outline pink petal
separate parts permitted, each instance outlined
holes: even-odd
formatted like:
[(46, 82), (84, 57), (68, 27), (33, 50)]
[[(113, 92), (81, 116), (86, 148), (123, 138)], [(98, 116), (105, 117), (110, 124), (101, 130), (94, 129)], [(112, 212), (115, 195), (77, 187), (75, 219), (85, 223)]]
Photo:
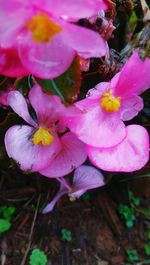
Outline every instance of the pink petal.
[(24, 125), (22, 126), (14, 126), (8, 129), (5, 136), (5, 146), (9, 157), (13, 158), (15, 160), (20, 164), (20, 168), (23, 170), (30, 170), (31, 172), (35, 172), (43, 169), (49, 165), (50, 163), (55, 157), (60, 150), (61, 145), (58, 137), (55, 134), (54, 142), (48, 146), (36, 145), (33, 144), (32, 139), (35, 130), (34, 128), (29, 126)]
[(25, 68), (23, 66), (18, 56), (18, 54), (16, 48), (14, 47), (15, 48), (7, 49), (0, 49), (0, 74), (11, 77), (21, 77), (26, 75), (29, 74)]
[(58, 192), (50, 203), (46, 206), (42, 212), (44, 214), (51, 212), (53, 209), (58, 200), (65, 194), (69, 191), (62, 185), (61, 184), (59, 191)]
[(120, 118), (125, 121), (129, 120), (133, 118), (142, 110), (144, 106), (143, 99), (141, 97), (137, 96), (133, 96), (133, 97), (127, 99), (123, 99), (122, 102), (120, 112)]
[(96, 57), (100, 57), (105, 55), (108, 54), (108, 47), (106, 42), (98, 33), (93, 31), (74, 24), (73, 24), (68, 23), (64, 24), (64, 38), (66, 42), (70, 46), (76, 51), (77, 51), (80, 56), (84, 58)]
[(30, 90), (29, 97), (32, 107), (35, 109), (38, 119), (38, 121), (40, 125), (48, 128), (48, 127), (52, 125), (52, 123), (58, 120), (62, 117), (66, 115), (66, 116), (72, 113), (74, 113), (74, 109), (73, 107), (69, 108), (65, 107), (65, 105), (63, 104), (58, 96), (50, 95), (44, 93), (39, 85), (36, 85)]
[(82, 141), (87, 144), (97, 147), (110, 147), (115, 145), (122, 141), (126, 135), (126, 131), (124, 123), (120, 120), (119, 113), (119, 112), (108, 113), (101, 109), (101, 107), (98, 100), (89, 100), (88, 98), (78, 102), (77, 105), (81, 110), (82, 112), (74, 117), (72, 120), (70, 117), (68, 124), (69, 129)]
[(29, 18), (31, 14), (31, 12), (29, 8), (25, 10), (25, 6), (17, 1), (9, 1), (0, 0), (0, 24), (1, 48), (8, 48), (12, 47), (15, 43), (19, 33), (20, 33), (26, 22)]
[(13, 110), (28, 123), (32, 125), (32, 126), (36, 126), (36, 124), (31, 117), (29, 113), (26, 101), (22, 94), (18, 91), (11, 91), (8, 95), (8, 99), (7, 97), (8, 103)]
[(73, 189), (77, 190), (76, 191), (72, 193), (69, 194), (70, 197), (79, 197), (88, 190), (91, 189), (103, 186), (104, 184), (104, 178), (102, 174), (101, 174), (99, 170), (91, 166), (87, 166), (83, 165), (76, 169), (74, 173), (73, 184)]
[(56, 178), (64, 176), (68, 174), (85, 162), (85, 161), (87, 157), (84, 144), (77, 139), (75, 137), (72, 133), (67, 133), (61, 137), (62, 148), (59, 153), (49, 166), (40, 172), (43, 175), (52, 178)]
[(109, 90), (110, 88), (110, 83), (108, 82), (102, 82), (100, 83), (93, 88), (88, 91), (86, 97), (90, 98), (91, 99), (100, 99), (103, 93)]
[(149, 136), (147, 132), (144, 127), (137, 125), (131, 125), (127, 127), (127, 135), (125, 139), (119, 144), (115, 147), (107, 148), (94, 148), (90, 146), (87, 146), (87, 149), (88, 155), (92, 163), (98, 167), (102, 169), (107, 171), (122, 172), (132, 172), (141, 169), (148, 162), (149, 158)]
[(150, 59), (145, 59), (144, 61), (140, 59), (137, 50), (130, 58), (126, 63), (122, 69), (120, 73), (119, 79), (115, 89), (115, 95), (126, 97), (130, 97), (135, 94), (137, 95), (147, 90), (150, 85), (150, 74), (149, 76), (150, 68)]
[(45, 1), (42, 0), (41, 2), (41, 6), (45, 8), (48, 12), (49, 11), (53, 13), (53, 15), (60, 17), (62, 16), (67, 17), (71, 18), (69, 19), (77, 20), (81, 18), (86, 18), (98, 13), (100, 9), (107, 9), (108, 5), (104, 2), (106, 1), (98, 0), (75, 0), (77, 1), (71, 0), (64, 0), (66, 1), (59, 0), (55, 0), (55, 9), (54, 6), (54, 2), (53, 0)]
[(46, 79), (51, 79), (58, 76), (66, 71), (67, 69), (71, 64), (73, 60), (75, 53), (71, 46), (70, 48), (65, 38), (63, 32), (55, 35), (55, 36), (51, 41), (41, 44), (37, 43), (32, 40), (31, 35), (28, 31), (27, 31), (21, 34), (19, 40), (19, 55), (22, 62), (25, 68), (27, 68), (33, 75)]

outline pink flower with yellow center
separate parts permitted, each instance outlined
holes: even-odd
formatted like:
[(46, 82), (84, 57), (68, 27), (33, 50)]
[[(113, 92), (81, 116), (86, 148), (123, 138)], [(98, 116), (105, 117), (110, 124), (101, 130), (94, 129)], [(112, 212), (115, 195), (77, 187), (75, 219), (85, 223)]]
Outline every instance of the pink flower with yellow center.
[[(41, 1), (30, 0), (30, 1), (10, 0), (8, 4), (5, 0), (0, 0), (0, 4), (1, 8), (0, 13), (0, 37), (0, 56), (6, 64), (10, 57), (10, 66), (6, 73), (9, 76), (19, 76), (24, 75), (30, 72), (36, 76), (47, 79), (56, 77), (66, 71), (71, 64), (76, 53), (85, 58), (105, 56), (108, 51), (107, 44), (99, 34), (91, 30), (79, 26), (72, 23), (82, 18), (96, 14), (101, 9), (106, 9), (107, 5), (105, 1), (101, 0), (92, 1), (90, 0), (79, 0), (75, 1), (71, 0)], [(5, 74), (5, 65), (4, 62), (0, 68), (0, 74)], [(12, 56), (16, 58), (16, 63), (13, 71)], [(8, 50), (8, 56), (4, 55)], [(16, 48), (16, 53), (12, 51)], [(19, 65), (17, 68), (17, 61)], [(19, 72), (20, 65), (21, 67)]]
[(67, 115), (73, 115), (76, 110), (74, 107), (65, 107), (57, 96), (51, 96), (44, 93), (38, 85), (36, 85), (30, 90), (29, 97), (30, 103), (35, 111), (37, 116), (37, 122), (35, 122), (29, 113), (27, 104), (25, 99), (21, 93), (17, 91), (13, 91), (9, 93), (8, 100), (9, 104), (15, 112), (25, 120), (30, 125), (17, 125), (8, 129), (5, 136), (5, 145), (8, 155), (19, 163), (21, 170), (29, 170), (33, 172), (40, 171), (47, 169), (47, 175), (50, 177), (60, 177), (69, 173), (82, 164), (86, 159), (85, 145), (71, 133), (66, 131), (64, 120)]
[(87, 95), (87, 98), (76, 103), (76, 106), (80, 109), (81, 113), (76, 115), (76, 117), (69, 119), (68, 125), (71, 131), (82, 141), (88, 145), (86, 149), (89, 157), (93, 164), (105, 170), (112, 171), (133, 171), (139, 169), (146, 164), (149, 158), (149, 137), (147, 132), (143, 127), (136, 125), (131, 125), (126, 127), (123, 121), (127, 121), (136, 116), (143, 107), (143, 99), (138, 95), (148, 89), (150, 85), (150, 59), (140, 60), (137, 50), (125, 64), (120, 73), (116, 74), (110, 82), (105, 82), (98, 84), (95, 88), (90, 90)]

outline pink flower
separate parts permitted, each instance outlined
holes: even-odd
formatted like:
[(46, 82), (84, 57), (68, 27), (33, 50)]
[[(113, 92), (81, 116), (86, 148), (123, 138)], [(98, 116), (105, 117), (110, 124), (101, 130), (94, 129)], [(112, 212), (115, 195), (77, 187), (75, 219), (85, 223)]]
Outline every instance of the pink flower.
[(28, 75), (29, 73), (24, 67), (21, 62), (17, 51), (15, 46), (11, 48), (5, 49), (0, 48), (0, 73), (5, 76), (14, 77), (20, 77)]
[(130, 125), (126, 127), (126, 129), (127, 133), (125, 138), (122, 142), (117, 145), (113, 147), (107, 148), (97, 148), (92, 146), (88, 146), (88, 144), (86, 148), (88, 156), (92, 163), (93, 164), (101, 169), (108, 171), (117, 172), (132, 172), (140, 169), (145, 166), (145, 165), (149, 160), (149, 137), (148, 133), (144, 127), (137, 125)]
[(105, 82), (98, 84), (95, 88), (90, 90), (87, 95), (87, 98), (80, 101), (76, 103), (76, 106), (82, 111), (72, 119), (69, 119), (68, 125), (71, 131), (81, 140), (85, 143), (91, 146), (98, 148), (107, 148), (112, 147), (122, 142), (126, 138), (128, 138), (128, 130), (125, 126), (123, 122), (131, 119), (135, 116), (142, 110), (143, 106), (143, 100), (138, 95), (146, 90), (150, 85), (150, 59), (145, 59), (143, 62), (139, 57), (137, 50), (125, 64), (120, 73), (116, 74), (113, 79), (109, 82)]
[[(35, 122), (29, 113), (27, 104), (22, 94), (17, 91), (10, 92), (8, 99), (10, 105), (14, 111), (26, 121), (29, 125), (17, 125), (8, 129), (5, 136), (5, 144), (8, 156), (12, 158), (18, 162), (22, 170), (29, 170), (33, 172), (43, 170), (47, 167), (50, 168), (49, 177), (60, 177), (69, 173), (82, 164), (86, 159), (86, 154), (84, 144), (77, 139), (75, 137), (72, 133), (64, 131), (64, 118), (72, 112), (72, 116), (76, 108), (72, 107), (65, 107), (57, 96), (51, 96), (44, 93), (38, 85), (36, 85), (30, 90), (29, 99), (31, 104), (37, 115), (37, 122)], [(62, 120), (62, 126), (61, 123), (61, 118)]]
[[(9, 2), (2, 0), (0, 0), (1, 9), (0, 12), (0, 34), (1, 38), (0, 43), (1, 48), (0, 53), (1, 58), (3, 53), (8, 52), (15, 47), (16, 49), (16, 57), (19, 65), (21, 65), (22, 71), (17, 72), (15, 67), (14, 74), (12, 69), (5, 73), (11, 76), (23, 75), (27, 72), (30, 72), (36, 76), (47, 79), (56, 77), (65, 72), (72, 62), (76, 52), (82, 57), (86, 58), (103, 56), (108, 52), (108, 48), (107, 44), (99, 34), (91, 30), (81, 27), (70, 22), (89, 16), (96, 14), (101, 9), (107, 9), (107, 4), (102, 0), (98, 0), (94, 1), (90, 0), (66, 0), (46, 1), (28, 0), (24, 1), (18, 0), (10, 0)], [(2, 75), (4, 70), (4, 66), (2, 66), (0, 72)], [(10, 53), (10, 60), (12, 64), (12, 58)]]
[(81, 166), (75, 170), (73, 179), (73, 183), (71, 186), (65, 179), (61, 178), (57, 179), (61, 183), (60, 188), (58, 192), (51, 202), (49, 203), (43, 211), (43, 213), (47, 213), (53, 210), (54, 207), (57, 202), (63, 195), (68, 194), (71, 200), (72, 199), (78, 198), (86, 192), (87, 190), (103, 186), (104, 184), (104, 178), (102, 174), (95, 168), (90, 166), (83, 166), (85, 165)]

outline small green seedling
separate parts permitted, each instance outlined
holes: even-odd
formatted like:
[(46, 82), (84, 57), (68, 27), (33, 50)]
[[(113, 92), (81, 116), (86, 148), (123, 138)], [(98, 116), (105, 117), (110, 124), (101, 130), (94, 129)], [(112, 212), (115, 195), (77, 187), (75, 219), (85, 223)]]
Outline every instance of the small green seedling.
[(2, 215), (3, 219), (8, 220), (6, 221), (11, 221), (13, 214), (16, 212), (16, 208), (14, 207), (1, 206), (0, 208), (0, 212)]
[(45, 253), (39, 249), (36, 249), (32, 250), (32, 252), (29, 258), (29, 264), (32, 265), (46, 265), (48, 260), (47, 261), (47, 257)]
[(0, 218), (0, 234), (1, 234), (9, 230), (11, 226), (11, 221), (12, 217), (16, 210), (16, 208), (14, 207), (1, 206), (0, 209), (0, 214), (2, 218)]
[(147, 256), (150, 256), (150, 242), (146, 242), (148, 243), (145, 243), (144, 247), (144, 251)]
[(119, 213), (125, 222), (125, 224), (128, 228), (132, 228), (134, 225), (134, 223), (136, 219), (135, 210), (133, 208), (126, 205), (120, 204), (118, 208)]
[(127, 250), (128, 259), (130, 262), (134, 262), (139, 260), (138, 254), (136, 249), (131, 249)]
[(129, 191), (128, 194), (129, 194), (129, 198), (131, 205), (135, 206), (139, 206), (140, 204), (140, 199), (136, 198), (133, 193), (134, 192)]
[(8, 221), (4, 219), (0, 219), (0, 234), (4, 233), (5, 232), (10, 229), (11, 225), (12, 224)]
[(72, 240), (72, 235), (71, 231), (70, 231), (66, 229), (62, 229), (61, 232), (61, 236), (62, 240), (69, 242), (73, 241)]

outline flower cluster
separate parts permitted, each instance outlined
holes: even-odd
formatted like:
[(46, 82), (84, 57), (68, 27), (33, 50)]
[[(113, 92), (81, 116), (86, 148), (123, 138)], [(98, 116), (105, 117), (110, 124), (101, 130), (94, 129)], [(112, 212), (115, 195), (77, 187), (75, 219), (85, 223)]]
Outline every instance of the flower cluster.
[[(90, 89), (84, 99), (77, 101), (71, 105), (65, 105), (57, 95), (46, 93), (37, 82), (37, 78), (47, 79), (51, 80), (63, 74), (70, 66), (76, 56), (81, 57), (80, 61), (83, 71), (88, 71), (90, 64), (89, 59), (95, 57), (109, 56), (109, 50), (106, 40), (97, 32), (79, 25), (78, 21), (82, 18), (92, 18), (97, 16), (98, 12), (102, 12), (103, 26), (107, 23), (103, 12), (109, 8), (109, 1), (99, 0), (92, 1), (88, 0), (55, 0), (55, 8), (54, 1), (20, 0), (12, 0), (8, 1), (0, 0), (1, 7), (0, 14), (0, 75), (17, 78), (33, 75), (33, 83), (27, 97), (13, 87), (9, 87), (1, 97), (1, 102), (7, 105), (24, 120), (21, 125), (14, 125), (7, 130), (5, 137), (5, 145), (8, 156), (16, 161), (23, 171), (36, 172), (49, 178), (56, 178), (60, 183), (60, 189), (54, 200), (45, 208), (44, 213), (51, 211), (59, 198), (67, 193), (70, 198), (80, 197), (86, 190), (99, 187), (104, 185), (104, 178), (99, 169), (118, 172), (131, 172), (141, 169), (149, 159), (149, 136), (147, 130), (142, 126), (135, 124), (126, 125), (126, 121), (132, 120), (143, 108), (143, 100), (139, 95), (148, 89), (150, 85), (150, 59), (140, 59), (138, 49), (130, 57), (119, 72), (108, 82), (103, 82)], [(64, 177), (75, 170), (72, 185)], [(87, 159), (98, 168), (82, 165)], [(111, 24), (107, 38), (111, 34), (114, 28)], [(84, 68), (85, 62), (88, 67)]]

